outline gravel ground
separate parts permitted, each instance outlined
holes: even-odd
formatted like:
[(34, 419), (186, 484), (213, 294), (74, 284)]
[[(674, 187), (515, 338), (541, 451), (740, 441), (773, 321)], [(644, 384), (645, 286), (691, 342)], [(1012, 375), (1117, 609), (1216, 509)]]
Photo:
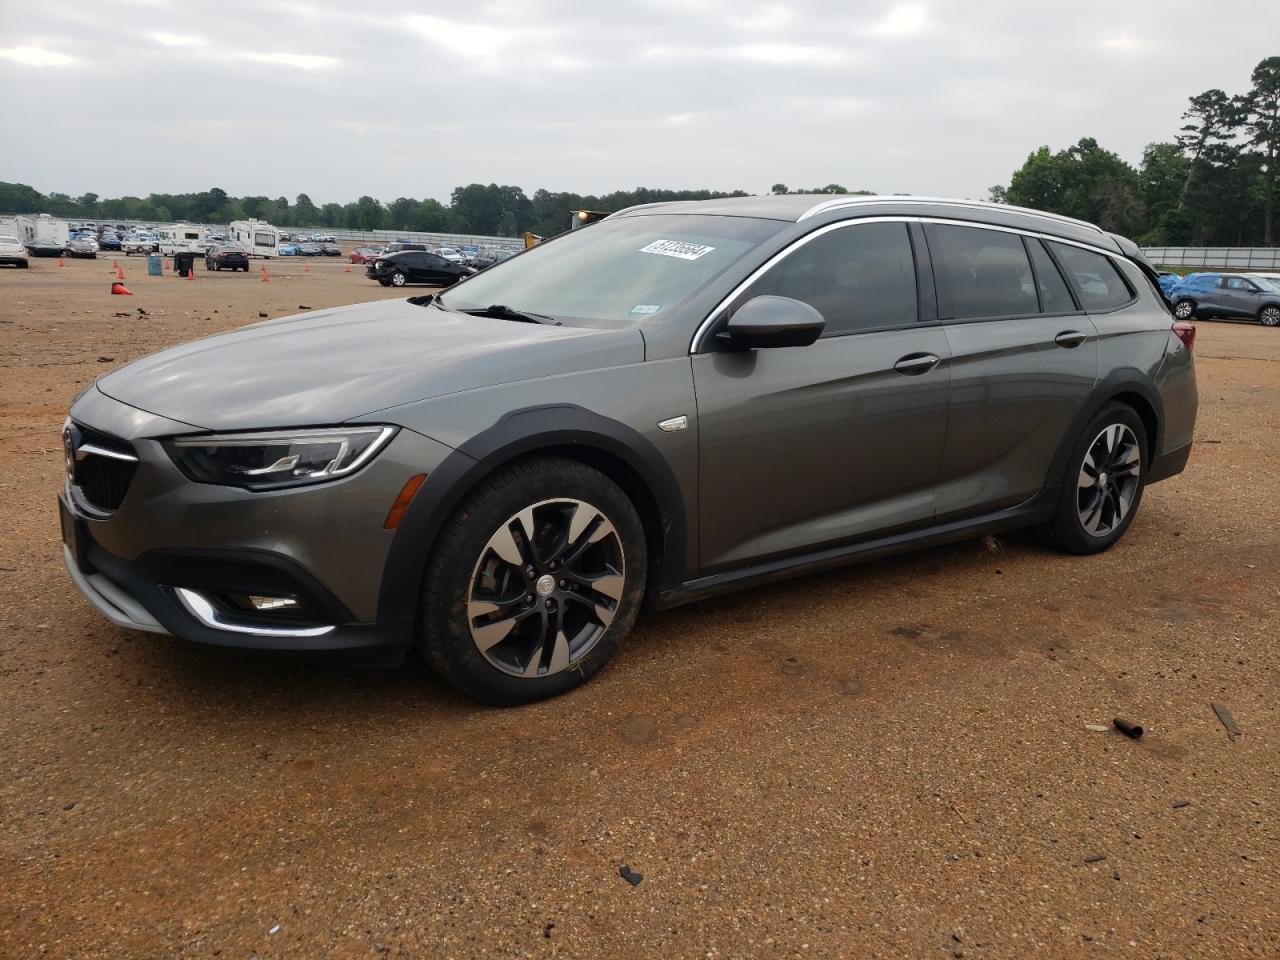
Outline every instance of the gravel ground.
[[(58, 430), (71, 396), (99, 373), (156, 348), (259, 318), (393, 294), (334, 263), (276, 263), (265, 286), (255, 273), (145, 278), (140, 260), (124, 261), (136, 297), (109, 297), (110, 258), (0, 272), (0, 510), (0, 957), (539, 957), (1264, 957), (1280, 952), (1280, 630), (1280, 333), (1246, 325), (1201, 324), (1197, 352), (1202, 400), (1197, 446), (1186, 474), (1150, 489), (1130, 534), (1105, 556), (1072, 559), (1023, 537), (966, 543), (759, 589), (644, 618), (617, 661), (588, 687), (553, 702), (500, 712), (460, 699), (418, 666), (368, 672), (211, 651), (110, 626), (77, 593), (62, 569), (54, 498), (62, 476)], [(1147, 728), (1140, 742), (1089, 728), (1119, 715)], [(1242, 734), (1231, 742), (1211, 703), (1230, 708)]]

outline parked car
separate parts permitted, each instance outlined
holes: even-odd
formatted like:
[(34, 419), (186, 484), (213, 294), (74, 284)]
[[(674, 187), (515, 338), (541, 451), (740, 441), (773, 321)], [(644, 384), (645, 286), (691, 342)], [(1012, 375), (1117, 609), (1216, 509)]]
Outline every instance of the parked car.
[(454, 263), (463, 264), (465, 257), (455, 248), (444, 246), (434, 248), (432, 252), (441, 257)]
[(389, 254), (408, 250), (419, 251), (427, 251), (426, 244), (404, 241), (393, 241), (385, 246), (384, 253)]
[(277, 249), (278, 256), (300, 256), (300, 246), (296, 243), (290, 242), (280, 244)]
[(129, 256), (135, 254), (148, 254), (159, 250), (159, 241), (157, 237), (147, 234), (139, 234), (131, 237), (126, 237), (122, 244), (125, 255)]
[(67, 251), (67, 244), (60, 241), (47, 239), (34, 239), (26, 242), (25, 245), (29, 255), (33, 257), (62, 257)]
[(249, 271), (250, 266), (248, 253), (244, 247), (237, 244), (222, 243), (214, 245), (205, 253), (206, 270), (220, 271), (225, 269)]
[(448, 286), (466, 278), (477, 272), (472, 268), (451, 262), (434, 254), (423, 251), (402, 251), (380, 257), (367, 265), (366, 276), (376, 280), (384, 286), (403, 286), (407, 284), (428, 284), (438, 286)]
[(336, 243), (336, 239), (334, 236), (326, 234), (315, 234), (310, 239), (314, 242), (323, 244), (328, 243)]
[(1180, 319), (1243, 318), (1254, 319), (1267, 327), (1280, 327), (1280, 284), (1263, 276), (1213, 273), (1193, 274), (1175, 288), (1173, 293), (1174, 315)]
[[(213, 645), (377, 654), (394, 663), (415, 648), (446, 681), (490, 703), (517, 704), (565, 692), (599, 672), (629, 631), (644, 601), (663, 607), (836, 564), (1018, 527), (1035, 527), (1064, 552), (1093, 555), (1115, 544), (1136, 517), (1145, 486), (1183, 471), (1191, 448), (1197, 408), (1192, 324), (1175, 321), (1152, 285), (1155, 271), (1131, 242), (1076, 220), (1000, 205), (912, 198), (779, 196), (641, 205), (534, 248), (439, 295), (378, 301), (256, 324), (143, 358), (105, 375), (74, 400), (63, 436), (68, 473), (60, 507), (65, 564), (81, 592), (114, 622)], [(422, 253), (379, 258), (384, 266)]]
[(324, 242), (320, 244), (321, 254), (325, 256), (333, 256), (340, 257), (342, 254), (341, 248), (335, 243), (329, 242)]
[(106, 250), (118, 252), (122, 250), (122, 242), (116, 234), (112, 233), (104, 233), (98, 239), (99, 246), (102, 250)]
[(298, 244), (298, 254), (302, 256), (319, 256), (323, 253), (320, 245), (312, 242), (303, 242)]
[(22, 242), (16, 237), (4, 235), (0, 235), (0, 264), (10, 264), (20, 268), (28, 268), (28, 253)]
[(374, 246), (362, 246), (354, 249), (350, 255), (350, 262), (354, 264), (362, 264), (375, 259), (384, 252), (382, 247)]
[(99, 248), (97, 241), (89, 237), (82, 235), (69, 238), (66, 247), (66, 252), (68, 256), (79, 258), (96, 258)]
[(494, 265), (515, 255), (514, 251), (504, 250), (481, 250), (474, 260), (472, 265), (482, 270)]

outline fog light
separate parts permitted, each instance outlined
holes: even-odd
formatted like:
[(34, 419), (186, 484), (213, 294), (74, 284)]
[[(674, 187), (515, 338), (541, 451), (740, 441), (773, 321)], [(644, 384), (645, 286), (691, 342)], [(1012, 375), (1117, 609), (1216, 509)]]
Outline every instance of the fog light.
[(251, 595), (248, 598), (250, 604), (258, 611), (286, 611), (297, 610), (299, 606), (298, 601), (292, 598), (267, 596)]

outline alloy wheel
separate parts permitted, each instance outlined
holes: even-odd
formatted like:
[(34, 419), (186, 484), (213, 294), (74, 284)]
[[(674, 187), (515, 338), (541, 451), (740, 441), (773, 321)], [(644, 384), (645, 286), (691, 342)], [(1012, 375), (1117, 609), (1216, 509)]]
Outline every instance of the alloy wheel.
[(406, 278), (404, 274), (398, 271), (392, 274), (391, 281), (392, 285), (399, 287), (404, 286), (406, 282)]
[(1262, 325), (1270, 327), (1280, 326), (1280, 307), (1272, 306), (1267, 306), (1260, 313), (1259, 318)]
[(520, 678), (544, 677), (569, 669), (595, 647), (612, 622), (623, 597), (625, 575), (622, 542), (612, 522), (599, 509), (581, 500), (566, 498), (539, 502), (511, 517), (496, 530), (483, 549), (471, 576), (466, 612), (468, 628), (478, 651), (493, 667)]
[(1174, 310), (1175, 317), (1183, 320), (1190, 319), (1194, 313), (1194, 304), (1188, 300), (1182, 300), (1177, 303)]
[(1086, 532), (1093, 537), (1104, 537), (1121, 524), (1130, 511), (1139, 487), (1141, 463), (1140, 445), (1133, 431), (1124, 423), (1113, 423), (1104, 428), (1089, 446), (1080, 469), (1077, 486), (1077, 506), (1080, 522)]

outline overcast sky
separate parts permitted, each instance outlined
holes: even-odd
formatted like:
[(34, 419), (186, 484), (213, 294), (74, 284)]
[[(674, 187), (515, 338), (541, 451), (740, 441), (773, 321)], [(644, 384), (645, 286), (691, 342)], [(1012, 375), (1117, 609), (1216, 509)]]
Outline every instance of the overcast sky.
[(268, 0), (0, 0), (0, 180), (26, 182), (39, 190), (112, 196), (225, 188), (230, 194), (309, 195), (317, 202), (433, 196), (446, 201), (453, 186), (477, 181), (593, 193), (640, 186), (766, 191), (777, 181), (806, 188), (834, 182), (875, 191), (983, 197), (1042, 143), (1058, 149), (1088, 134), (1136, 164), (1146, 143), (1173, 138), (1188, 96), (1213, 86), (1242, 93), (1258, 60), (1280, 53), (1280, 1), (969, 0), (753, 3), (746, 0), (506, 0), (467, 2)]

